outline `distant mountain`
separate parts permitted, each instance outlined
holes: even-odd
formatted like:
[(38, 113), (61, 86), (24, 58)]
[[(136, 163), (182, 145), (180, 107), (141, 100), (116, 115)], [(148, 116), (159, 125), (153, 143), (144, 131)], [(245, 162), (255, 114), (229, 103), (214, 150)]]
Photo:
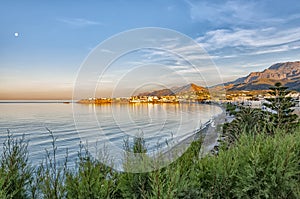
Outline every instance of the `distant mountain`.
[(181, 87), (177, 87), (176, 89), (176, 87), (172, 89), (175, 94), (182, 94), (192, 92), (202, 92), (207, 91), (207, 89), (203, 87), (199, 86), (195, 84), (192, 83)]
[(139, 93), (138, 96), (173, 96), (176, 94), (170, 89), (161, 89), (163, 90), (158, 90), (149, 92)]
[(193, 83), (191, 83), (189, 84), (184, 86), (178, 87), (174, 87), (170, 89), (166, 89), (158, 90), (150, 92), (146, 92), (138, 94), (138, 96), (170, 96), (187, 94), (198, 93), (204, 93), (209, 91), (205, 88), (197, 85)]
[(300, 92), (300, 60), (295, 62), (277, 63), (273, 65), (261, 72), (251, 72), (248, 76), (240, 78), (234, 81), (230, 82), (224, 84), (227, 91), (231, 91), (250, 90), (268, 90), (270, 86), (273, 86), (275, 82), (280, 82), (291, 90), (295, 90)]
[[(251, 72), (248, 76), (239, 78), (237, 80), (230, 82), (224, 83), (226, 91), (240, 91), (244, 90), (248, 91), (259, 90), (268, 90), (270, 86), (273, 86), (276, 82), (280, 82), (291, 90), (294, 90), (300, 92), (300, 60), (295, 62), (277, 63), (273, 65), (261, 72)], [(161, 96), (188, 95), (198, 95), (200, 94), (209, 95), (208, 89), (197, 85), (192, 83), (179, 87), (175, 87), (168, 89), (164, 89), (141, 93), (137, 96)], [(211, 88), (221, 89), (222, 86), (218, 85)]]

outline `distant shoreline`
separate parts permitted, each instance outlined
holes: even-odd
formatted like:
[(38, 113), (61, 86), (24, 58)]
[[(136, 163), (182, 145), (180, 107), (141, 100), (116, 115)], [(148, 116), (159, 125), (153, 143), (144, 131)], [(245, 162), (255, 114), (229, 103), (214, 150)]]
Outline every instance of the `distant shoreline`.
[(64, 104), (69, 103), (74, 103), (74, 101), (70, 100), (0, 100), (0, 104), (12, 104), (25, 103), (29, 104), (38, 103), (66, 103)]

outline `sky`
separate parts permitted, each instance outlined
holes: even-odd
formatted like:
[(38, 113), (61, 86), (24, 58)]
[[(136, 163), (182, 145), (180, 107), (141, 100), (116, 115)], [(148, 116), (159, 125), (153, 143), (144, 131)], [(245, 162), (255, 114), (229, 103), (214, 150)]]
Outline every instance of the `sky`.
[[(177, 55), (165, 51), (149, 49), (142, 49), (128, 53), (115, 60), (104, 73), (97, 72), (96, 95), (103, 96), (121, 96), (150, 88), (154, 81), (162, 80), (155, 85), (162, 88), (191, 81), (208, 86), (218, 83), (217, 78), (225, 82), (234, 80), (253, 71), (262, 71), (274, 63), (300, 60), (300, 4), (296, 1), (287, 0), (243, 1), (202, 1), (184, 0), (144, 1), (140, 0), (126, 1), (122, 0), (100, 1), (67, 0), (61, 1), (14, 0), (0, 2), (0, 99), (71, 99), (74, 86), (83, 66), (93, 51), (103, 42), (125, 31), (139, 28), (154, 27), (175, 31), (188, 37), (197, 43), (206, 56), (210, 57), (210, 64), (215, 65), (214, 74), (204, 71), (206, 62), (203, 62), (201, 70), (202, 79), (194, 75), (194, 69), (183, 59), (179, 59)], [(175, 52), (194, 52), (193, 49), (177, 45), (178, 38), (171, 38), (166, 44), (168, 50), (173, 47)], [(188, 59), (201, 60), (201, 55), (194, 53), (190, 53)], [(128, 45), (125, 39), (122, 45)], [(185, 81), (178, 81), (179, 77)], [(160, 36), (159, 32), (154, 37)], [(197, 78), (205, 81), (197, 81)]]

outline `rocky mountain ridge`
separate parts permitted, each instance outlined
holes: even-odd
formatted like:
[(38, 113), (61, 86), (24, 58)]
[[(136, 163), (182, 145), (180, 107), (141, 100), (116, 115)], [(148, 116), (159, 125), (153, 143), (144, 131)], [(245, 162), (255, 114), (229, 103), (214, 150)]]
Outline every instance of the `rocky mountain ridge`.
[(148, 92), (146, 92), (138, 94), (138, 96), (168, 96), (183, 95), (189, 93), (187, 94), (196, 93), (201, 93), (208, 92), (207, 88), (205, 88), (201, 86), (199, 86), (193, 83), (192, 83), (179, 87), (174, 87), (170, 89), (164, 89)]
[[(300, 61), (294, 61), (296, 62), (291, 62), (277, 63), (272, 65), (268, 68), (260, 72), (252, 72), (248, 75), (244, 77), (239, 78), (234, 81), (224, 83), (225, 89), (228, 91), (254, 91), (267, 90), (277, 82), (280, 82), (291, 90), (294, 90), (300, 92)], [(208, 94), (208, 89), (204, 87), (196, 85), (197, 84), (191, 83), (180, 87), (175, 87), (168, 89), (164, 89), (141, 93), (137, 96), (170, 96), (190, 94)], [(217, 88), (221, 86), (223, 88), (220, 84), (211, 88)]]
[(268, 90), (270, 86), (274, 85), (275, 82), (280, 82), (291, 89), (300, 92), (300, 60), (295, 62), (290, 62), (278, 63), (274, 64), (268, 68), (261, 72), (251, 72), (248, 76), (240, 78), (234, 81), (230, 82), (224, 84), (227, 90), (231, 91), (248, 90)]

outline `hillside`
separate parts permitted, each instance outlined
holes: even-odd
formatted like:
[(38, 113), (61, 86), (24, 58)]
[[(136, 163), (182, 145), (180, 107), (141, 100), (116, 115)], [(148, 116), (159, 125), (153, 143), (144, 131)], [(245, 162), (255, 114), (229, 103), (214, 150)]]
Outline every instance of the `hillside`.
[(203, 92), (207, 91), (207, 89), (203, 87), (199, 86), (195, 84), (192, 83), (181, 87), (179, 87), (171, 89), (175, 92), (174, 93), (178, 95), (178, 94), (182, 94), (192, 92)]
[(170, 96), (188, 94), (202, 93), (206, 93), (209, 91), (205, 88), (192, 83), (191, 83), (184, 86), (178, 87), (174, 87), (170, 89), (164, 89), (148, 92), (141, 93), (137, 96)]
[(173, 96), (176, 94), (170, 89), (160, 89), (162, 90), (158, 90), (149, 92), (139, 93), (138, 96)]
[(295, 62), (277, 63), (273, 65), (261, 72), (251, 72), (248, 76), (240, 78), (234, 81), (230, 82), (224, 84), (227, 90), (229, 91), (252, 90), (266, 90), (276, 82), (280, 82), (291, 89), (300, 92), (300, 60)]
[[(247, 76), (239, 78), (237, 80), (230, 82), (224, 83), (226, 91), (243, 91), (241, 90), (250, 91), (255, 91), (268, 90), (270, 86), (273, 86), (276, 82), (280, 82), (291, 90), (294, 90), (300, 92), (300, 60), (295, 62), (291, 62), (279, 63), (274, 64), (261, 72), (252, 72)], [(156, 96), (193, 95), (199, 95), (204, 94), (209, 96), (208, 89), (197, 85), (192, 83), (179, 87), (175, 87), (168, 89), (164, 89), (141, 93), (137, 96)], [(218, 89), (218, 85), (213, 87)]]

